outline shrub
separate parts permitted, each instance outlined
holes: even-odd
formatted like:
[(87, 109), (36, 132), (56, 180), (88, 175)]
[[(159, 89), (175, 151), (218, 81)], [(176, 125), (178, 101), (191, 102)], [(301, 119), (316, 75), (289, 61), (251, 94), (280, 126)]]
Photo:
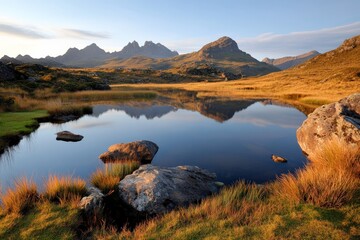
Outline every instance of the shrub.
[(82, 197), (86, 195), (87, 192), (86, 187), (86, 182), (79, 178), (74, 178), (74, 179), (69, 176), (62, 177), (54, 176), (50, 176), (48, 180), (45, 184), (45, 188), (44, 197), (49, 200), (52, 201), (63, 203), (67, 202), (71, 202)]
[(34, 182), (25, 178), (23, 178), (14, 182), (14, 188), (12, 189), (9, 188), (4, 195), (1, 195), (1, 200), (4, 212), (7, 213), (23, 213), (32, 207), (38, 198), (37, 188)]

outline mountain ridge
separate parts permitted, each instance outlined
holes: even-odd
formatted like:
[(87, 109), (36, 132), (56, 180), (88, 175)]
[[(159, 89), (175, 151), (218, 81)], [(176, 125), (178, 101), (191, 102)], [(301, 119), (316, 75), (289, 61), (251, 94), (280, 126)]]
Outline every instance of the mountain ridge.
[(136, 57), (123, 60), (114, 59), (101, 66), (105, 68), (151, 68), (157, 70), (165, 70), (180, 73), (187, 73), (189, 69), (191, 70), (206, 65), (209, 69), (209, 73), (214, 69), (219, 71), (230, 72), (234, 74), (240, 74), (243, 76), (253, 76), (262, 75), (277, 71), (280, 69), (266, 63), (260, 62), (247, 53), (240, 50), (236, 42), (232, 39), (226, 36), (218, 39), (205, 45), (198, 51), (180, 55), (171, 58), (161, 59), (142, 58)]
[(127, 59), (132, 57), (141, 56), (152, 58), (165, 58), (177, 56), (179, 52), (172, 51), (160, 43), (154, 43), (151, 41), (145, 41), (144, 45), (140, 46), (136, 41), (130, 42), (121, 50), (110, 53), (100, 48), (95, 42), (81, 49), (73, 47), (68, 49), (64, 54), (54, 57), (48, 56), (44, 58), (33, 58), (28, 55), (19, 55), (15, 58), (11, 58), (5, 55), (0, 60), (1, 61), (7, 63), (11, 62), (19, 64), (24, 63), (29, 63), (40, 64), (52, 67), (95, 67), (103, 64), (110, 59)]
[(265, 58), (261, 61), (263, 62), (273, 65), (279, 68), (279, 69), (284, 70), (298, 65), (316, 56), (320, 55), (320, 53), (315, 50), (313, 50), (311, 51), (300, 55), (294, 56), (289, 56), (273, 59), (269, 58)]

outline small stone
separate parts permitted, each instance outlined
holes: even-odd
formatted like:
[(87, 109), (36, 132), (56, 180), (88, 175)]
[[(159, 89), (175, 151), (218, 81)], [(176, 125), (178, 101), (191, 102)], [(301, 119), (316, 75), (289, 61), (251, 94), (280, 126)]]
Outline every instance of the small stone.
[(277, 155), (272, 155), (271, 157), (274, 162), (281, 163), (286, 163), (287, 161), (287, 159)]

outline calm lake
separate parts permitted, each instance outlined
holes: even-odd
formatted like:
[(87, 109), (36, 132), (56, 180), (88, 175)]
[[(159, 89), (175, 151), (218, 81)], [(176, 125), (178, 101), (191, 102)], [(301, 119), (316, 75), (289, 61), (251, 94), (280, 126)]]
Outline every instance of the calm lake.
[[(94, 106), (92, 115), (86, 115), (77, 120), (62, 124), (42, 123), (38, 129), (0, 157), (0, 183), (3, 188), (10, 186), (15, 179), (24, 176), (30, 177), (41, 185), (44, 180), (51, 174), (78, 176), (87, 179), (98, 168), (104, 167), (103, 162), (97, 157), (102, 153), (112, 144), (129, 142), (137, 140), (149, 140), (154, 142), (159, 146), (159, 150), (151, 164), (162, 166), (195, 165), (216, 173), (219, 181), (229, 184), (241, 179), (261, 183), (275, 179), (279, 174), (291, 172), (304, 166), (306, 159), (297, 143), (295, 131), (306, 118), (303, 113), (294, 108), (272, 104), (268, 101), (220, 101), (208, 100), (202, 102), (175, 104), (166, 101), (134, 102), (123, 103), (116, 105), (102, 105)], [(81, 142), (64, 142), (56, 140), (56, 132), (66, 130), (85, 136)], [(288, 158), (288, 164), (274, 163), (271, 159), (272, 153)]]

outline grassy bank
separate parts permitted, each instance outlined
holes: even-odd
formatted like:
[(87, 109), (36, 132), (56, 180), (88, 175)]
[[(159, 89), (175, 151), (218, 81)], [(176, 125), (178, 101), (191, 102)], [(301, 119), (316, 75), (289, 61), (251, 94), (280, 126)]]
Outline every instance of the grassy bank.
[(0, 113), (0, 129), (1, 127), (0, 137), (11, 135), (24, 134), (28, 134), (32, 132), (38, 125), (38, 121), (35, 119), (42, 118), (48, 116), (48, 115), (47, 111), (43, 110), (36, 110), (38, 111), (20, 112), (12, 112)]
[[(81, 212), (76, 208), (77, 203), (84, 194), (84, 181), (75, 179), (50, 177), (46, 184), (44, 193), (38, 194), (31, 182), (16, 187), (11, 194), (5, 193), (0, 199), (11, 204), (2, 205), (0, 216), (0, 239), (6, 239), (10, 238), (23, 239), (35, 238), (42, 239), (73, 239), (77, 237), (90, 237), (94, 239), (249, 239), (356, 239), (360, 237), (360, 178), (360, 156), (359, 149), (351, 149), (343, 141), (333, 140), (325, 144), (323, 149), (319, 150), (312, 162), (303, 169), (293, 174), (287, 174), (279, 177), (276, 181), (262, 185), (251, 184), (241, 181), (231, 186), (226, 187), (219, 193), (204, 200), (199, 204), (176, 210), (164, 215), (143, 222), (132, 231), (117, 228), (103, 218), (90, 219), (92, 223), (90, 228), (84, 228)], [(104, 169), (102, 176), (119, 176), (120, 170), (114, 175), (112, 170)], [(8, 206), (19, 205), (28, 206), (22, 210), (9, 210)], [(10, 201), (5, 199), (11, 195)], [(95, 180), (100, 174), (95, 174)], [(105, 193), (111, 189), (105, 188)], [(130, 172), (135, 169), (130, 167)], [(31, 201), (27, 199), (36, 199)]]
[(15, 88), (13, 89), (8, 88), (4, 89), (0, 89), (0, 97), (6, 105), (0, 103), (0, 152), (4, 151), (6, 147), (17, 144), (23, 135), (29, 134), (39, 126), (37, 119), (47, 117), (49, 120), (60, 121), (63, 116), (73, 115), (76, 119), (86, 114), (92, 113), (92, 106), (98, 104), (116, 104), (120, 102), (135, 100), (138, 101), (147, 101), (156, 98), (157, 93), (149, 91), (123, 91), (119, 90), (101, 91), (86, 91), (70, 93), (66, 92), (62, 93), (54, 93), (48, 89), (39, 89), (34, 91), (34, 94), (30, 94), (20, 89)]
[(140, 225), (133, 231), (124, 231), (120, 233), (109, 233), (103, 230), (98, 231), (96, 236), (100, 239), (247, 239), (356, 239), (360, 237), (360, 187), (359, 183), (360, 163), (360, 154), (359, 149), (349, 149), (343, 141), (331, 140), (317, 154), (316, 158), (304, 169), (292, 174), (284, 175), (274, 182), (262, 186), (240, 182), (224, 189), (217, 195), (204, 200), (201, 204), (178, 210), (151, 220)]

